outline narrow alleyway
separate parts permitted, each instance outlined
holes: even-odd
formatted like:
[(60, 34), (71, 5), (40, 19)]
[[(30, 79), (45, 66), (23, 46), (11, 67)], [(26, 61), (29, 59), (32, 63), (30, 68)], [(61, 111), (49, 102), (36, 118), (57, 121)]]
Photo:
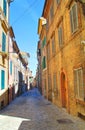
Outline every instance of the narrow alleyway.
[(85, 123), (84, 121), (80, 119), (67, 114), (65, 111), (65, 110), (59, 108), (49, 102), (42, 97), (38, 91), (37, 88), (34, 89), (27, 92), (21, 96), (15, 99), (11, 104), (1, 111), (0, 112), (0, 130), (85, 130)]

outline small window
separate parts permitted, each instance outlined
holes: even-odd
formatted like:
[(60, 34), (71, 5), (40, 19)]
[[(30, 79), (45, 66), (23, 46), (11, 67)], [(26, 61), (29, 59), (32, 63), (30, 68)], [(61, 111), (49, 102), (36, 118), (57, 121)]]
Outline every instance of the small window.
[(72, 33), (76, 31), (78, 27), (78, 17), (77, 4), (74, 4), (71, 9), (70, 12), (70, 17), (71, 27), (71, 31)]

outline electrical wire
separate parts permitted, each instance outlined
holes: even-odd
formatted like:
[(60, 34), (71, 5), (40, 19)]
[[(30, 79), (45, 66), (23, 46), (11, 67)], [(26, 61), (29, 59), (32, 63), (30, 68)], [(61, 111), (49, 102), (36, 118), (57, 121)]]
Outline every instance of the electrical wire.
[[(24, 15), (31, 13), (33, 8), (34, 8), (39, 4), (40, 0), (37, 0), (37, 2), (35, 1), (32, 2), (27, 9), (25, 9), (23, 13), (12, 23), (12, 26), (24, 17)], [(26, 0), (26, 1), (27, 1), (28, 0)]]

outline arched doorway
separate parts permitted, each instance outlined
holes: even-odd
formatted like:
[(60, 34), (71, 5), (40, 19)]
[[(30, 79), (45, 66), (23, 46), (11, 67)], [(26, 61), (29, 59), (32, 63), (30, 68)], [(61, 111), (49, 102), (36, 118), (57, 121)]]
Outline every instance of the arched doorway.
[(64, 73), (62, 71), (61, 76), (61, 97), (62, 103), (62, 107), (66, 108), (67, 104), (66, 91), (66, 78)]

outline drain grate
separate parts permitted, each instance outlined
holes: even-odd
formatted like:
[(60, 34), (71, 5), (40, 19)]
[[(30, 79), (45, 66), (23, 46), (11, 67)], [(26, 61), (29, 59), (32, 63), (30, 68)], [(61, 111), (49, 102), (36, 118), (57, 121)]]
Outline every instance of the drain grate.
[(68, 119), (58, 119), (58, 121), (57, 119), (58, 123), (64, 124), (68, 124), (73, 123), (72, 120)]

